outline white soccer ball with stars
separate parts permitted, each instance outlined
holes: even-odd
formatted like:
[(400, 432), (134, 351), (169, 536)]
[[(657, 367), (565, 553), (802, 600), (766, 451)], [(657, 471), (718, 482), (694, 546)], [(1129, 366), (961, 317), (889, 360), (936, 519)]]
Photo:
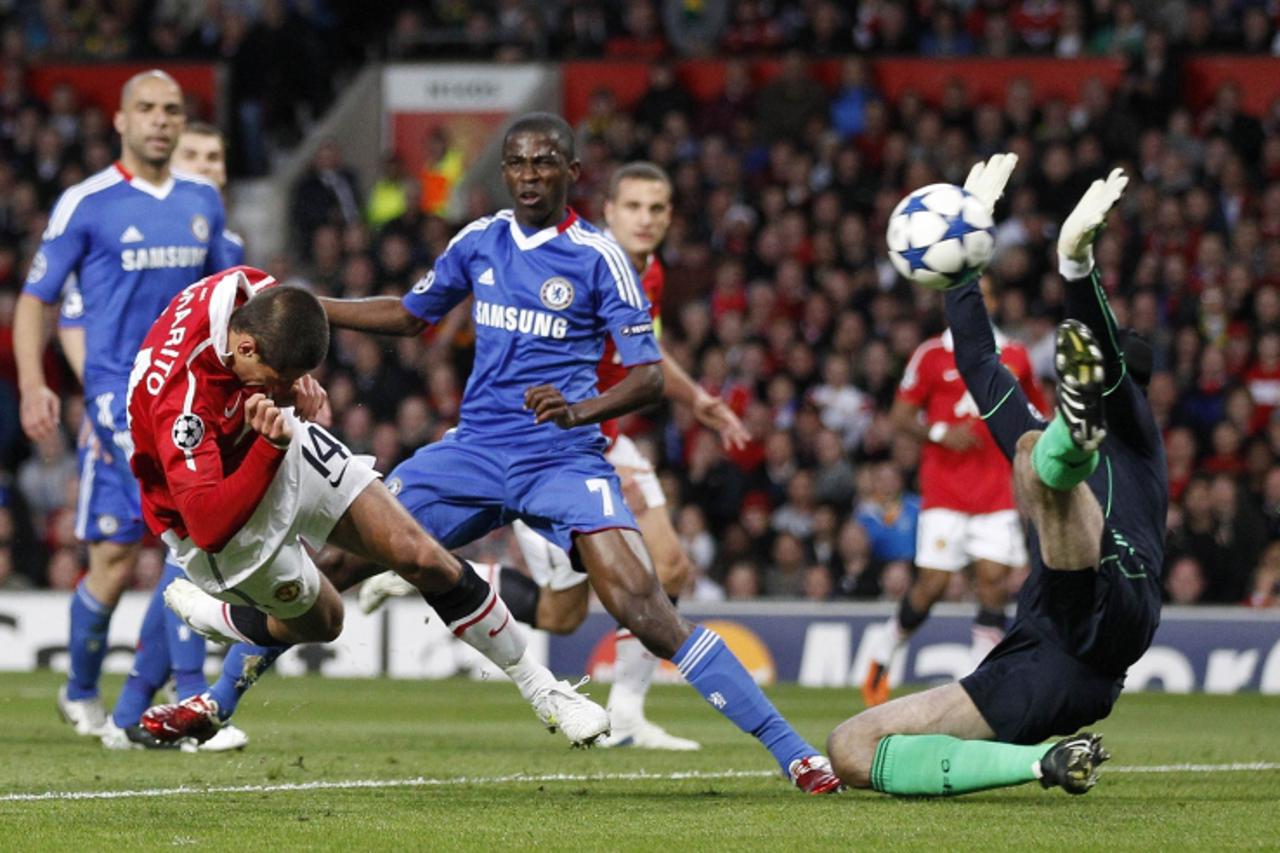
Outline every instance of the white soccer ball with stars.
[(909, 194), (893, 210), (886, 230), (890, 262), (902, 276), (926, 287), (945, 290), (966, 282), (981, 272), (990, 259), (994, 249), (994, 222), (986, 207), (979, 199), (958, 186), (941, 183), (926, 186)]

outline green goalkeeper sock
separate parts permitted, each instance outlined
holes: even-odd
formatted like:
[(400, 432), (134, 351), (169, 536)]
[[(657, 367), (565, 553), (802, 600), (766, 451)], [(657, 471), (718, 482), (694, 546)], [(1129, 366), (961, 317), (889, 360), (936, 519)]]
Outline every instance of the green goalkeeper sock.
[(943, 735), (895, 735), (882, 738), (878, 745), (871, 769), (871, 787), (880, 792), (908, 796), (947, 796), (1026, 783), (1039, 778), (1038, 763), (1052, 745), (1023, 746), (989, 741), (965, 740)]
[(1080, 448), (1072, 440), (1069, 429), (1060, 413), (1056, 415), (1043, 432), (1032, 449), (1032, 464), (1041, 481), (1050, 488), (1061, 491), (1068, 491), (1091, 475), (1099, 463), (1100, 455), (1097, 450), (1087, 451)]

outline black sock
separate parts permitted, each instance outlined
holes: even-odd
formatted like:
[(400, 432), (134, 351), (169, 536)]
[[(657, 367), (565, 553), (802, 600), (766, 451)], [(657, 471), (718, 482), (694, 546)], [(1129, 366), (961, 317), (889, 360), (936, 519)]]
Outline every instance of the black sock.
[(452, 623), (475, 612), (485, 603), (491, 588), (474, 570), (468, 561), (459, 558), (463, 568), (460, 580), (454, 587), (439, 594), (423, 594), (424, 598), (446, 624)]
[(911, 605), (909, 594), (901, 599), (898, 615), (898, 621), (901, 628), (909, 634), (920, 626), (927, 619), (930, 609), (918, 610)]
[(975, 625), (983, 627), (993, 628), (1002, 632), (1006, 630), (1006, 616), (1003, 610), (995, 609), (979, 608), (974, 620)]
[(536, 627), (536, 617), (541, 588), (529, 577), (515, 568), (501, 566), (500, 571), (499, 594), (512, 616), (518, 621)]
[(228, 611), (230, 620), (237, 630), (252, 643), (264, 646), (271, 646), (280, 645), (281, 641), (271, 635), (267, 626), (268, 614), (246, 605), (228, 605)]

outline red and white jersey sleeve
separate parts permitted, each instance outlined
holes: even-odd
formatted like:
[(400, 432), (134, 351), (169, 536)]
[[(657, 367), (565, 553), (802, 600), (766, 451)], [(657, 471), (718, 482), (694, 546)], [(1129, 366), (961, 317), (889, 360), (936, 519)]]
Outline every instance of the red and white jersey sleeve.
[(154, 324), (138, 353), (130, 380), (128, 412), (135, 445), (131, 463), (141, 487), (143, 515), (149, 529), (158, 535), (170, 529), (208, 552), (219, 552), (253, 513), (285, 454), (246, 427), (243, 402), (250, 392), (223, 362), (220, 354), (226, 352), (230, 313), (257, 291), (275, 282), (263, 272), (247, 267), (235, 267), (204, 279), (183, 290)]
[[(1015, 508), (1010, 464), (994, 442), (957, 368), (949, 332), (921, 343), (911, 358), (898, 390), (898, 397), (920, 409), (928, 425), (969, 423), (980, 442), (972, 448), (959, 453), (929, 441), (922, 447), (920, 473), (922, 509), (943, 508), (974, 515)], [(1015, 375), (1033, 405), (1043, 412), (1043, 397), (1035, 381), (1026, 350), (1015, 342), (1002, 338), (1000, 359)]]
[[(650, 305), (650, 312), (654, 327), (655, 336), (660, 338), (660, 327), (661, 301), (665, 285), (665, 272), (656, 254), (651, 258), (640, 280)], [(619, 383), (627, 375), (628, 369), (622, 365), (612, 338), (607, 338), (605, 350), (597, 369), (598, 381), (598, 392), (603, 393)], [(601, 430), (611, 443), (618, 436), (618, 427), (616, 418), (600, 423)]]

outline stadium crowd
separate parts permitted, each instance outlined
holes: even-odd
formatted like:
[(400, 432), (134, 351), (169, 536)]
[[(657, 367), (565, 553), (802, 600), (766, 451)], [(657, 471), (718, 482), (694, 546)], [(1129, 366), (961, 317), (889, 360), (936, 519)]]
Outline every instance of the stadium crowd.
[[(1052, 377), (1052, 332), (1063, 305), (1054, 259), (1054, 231), (1090, 180), (1123, 163), (1136, 181), (1099, 248), (1098, 262), (1117, 317), (1152, 340), (1156, 363), (1149, 396), (1166, 433), (1171, 489), (1167, 591), (1172, 602), (1276, 604), (1280, 584), (1280, 104), (1262, 116), (1242, 113), (1238, 89), (1226, 85), (1203, 107), (1181, 100), (1180, 58), (1198, 48), (1270, 52), (1277, 23), (1264, 6), (1212, 3), (1069, 2), (861, 4), (739, 2), (697, 4), (723, 20), (691, 48), (670, 21), (669, 3), (629, 2), (616, 18), (589, 2), (529, 4), (503, 1), (488, 11), (480, 4), (435, 3), (399, 16), (386, 50), (410, 57), (423, 34), (447, 32), (450, 22), (478, 32), (485, 17), (499, 58), (597, 55), (653, 58), (695, 52), (788, 49), (778, 76), (760, 86), (742, 61), (729, 62), (723, 94), (702, 104), (683, 89), (671, 65), (655, 63), (647, 94), (626, 108), (601, 89), (578, 127), (583, 172), (574, 207), (597, 222), (610, 169), (633, 158), (657, 161), (673, 175), (676, 212), (662, 255), (668, 270), (663, 329), (666, 346), (708, 389), (728, 399), (755, 438), (746, 450), (728, 453), (684, 411), (661, 409), (628, 418), (624, 428), (658, 461), (678, 530), (699, 570), (691, 597), (899, 598), (911, 580), (918, 446), (892, 429), (887, 414), (906, 361), (919, 343), (942, 328), (939, 298), (896, 279), (882, 251), (886, 216), (906, 190), (936, 181), (961, 182), (970, 163), (1006, 149), (1021, 159), (998, 215), (997, 255), (991, 266), (1001, 329), (1025, 343), (1040, 376)], [(68, 56), (65, 39), (36, 40), (30, 22), (15, 16), (3, 32), (4, 84), (0, 100), (0, 584), (71, 588), (83, 565), (73, 529), (76, 484), (74, 443), (83, 410), (72, 378), (51, 351), (48, 364), (66, 398), (63, 436), (31, 448), (20, 433), (10, 340), (11, 306), (58, 190), (109, 164), (114, 144), (107, 117), (60, 91), (42, 104), (23, 87), (22, 64), (35, 57)], [(404, 292), (426, 270), (459, 225), (499, 204), (474, 193), (458, 223), (427, 212), (418, 182), (391, 164), (377, 186), (363, 189), (328, 146), (298, 186), (298, 251), (272, 260), (270, 273), (330, 296)], [(324, 374), (335, 430), (355, 449), (375, 454), (383, 471), (455, 423), (470, 356), (465, 311), (418, 343), (338, 333)], [(843, 59), (839, 87), (827, 92), (811, 78), (805, 56), (854, 50), (932, 55), (1128, 54), (1130, 67), (1118, 89), (1082, 78), (1079, 99), (1038, 101), (1033, 80), (1011, 79), (1000, 101), (975, 103), (962, 80), (952, 80), (938, 104), (910, 94), (888, 103), (864, 58)], [(267, 0), (251, 29), (292, 8)], [(143, 585), (159, 574), (159, 551), (144, 556)], [(167, 58), (133, 39), (123, 55)], [(237, 117), (247, 100), (232, 77)], [(241, 152), (241, 173), (261, 168)]]

